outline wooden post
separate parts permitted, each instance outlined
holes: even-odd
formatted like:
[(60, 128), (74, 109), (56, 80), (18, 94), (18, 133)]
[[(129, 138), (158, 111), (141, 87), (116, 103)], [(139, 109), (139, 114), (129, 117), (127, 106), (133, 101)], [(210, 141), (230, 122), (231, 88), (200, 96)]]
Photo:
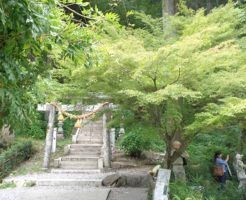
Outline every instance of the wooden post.
[(45, 149), (44, 157), (43, 166), (44, 169), (48, 169), (50, 161), (50, 156), (52, 148), (53, 134), (53, 129), (55, 117), (55, 107), (51, 105), (49, 107), (49, 118), (47, 128), (46, 138)]

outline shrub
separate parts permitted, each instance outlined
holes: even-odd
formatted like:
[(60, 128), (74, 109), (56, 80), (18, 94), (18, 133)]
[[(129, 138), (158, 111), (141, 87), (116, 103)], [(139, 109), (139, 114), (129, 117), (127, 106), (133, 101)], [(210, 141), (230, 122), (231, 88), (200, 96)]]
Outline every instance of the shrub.
[(171, 199), (174, 200), (183, 200), (187, 199), (192, 200), (203, 200), (203, 193), (202, 191), (198, 189), (194, 189), (194, 188), (190, 186), (185, 183), (179, 182), (172, 182), (174, 183), (170, 183), (170, 187)]
[(143, 150), (147, 150), (162, 151), (164, 150), (164, 146), (163, 141), (161, 141), (156, 131), (153, 127), (149, 127), (139, 124), (137, 124), (133, 127), (128, 127), (128, 130), (126, 130), (126, 133), (119, 143), (120, 148), (127, 154), (134, 157), (140, 157), (141, 154)]
[(149, 145), (148, 141), (144, 141), (144, 139), (138, 133), (130, 132), (124, 137), (120, 143), (120, 148), (124, 150), (125, 153), (131, 156), (136, 157), (140, 157), (142, 151), (148, 147)]
[(0, 180), (6, 176), (15, 168), (22, 162), (29, 159), (33, 153), (32, 143), (29, 141), (25, 142), (24, 142), (13, 145), (12, 147), (5, 151), (0, 155)]
[(75, 120), (71, 119), (66, 119), (64, 122), (63, 127), (64, 133), (64, 137), (66, 138), (70, 138), (73, 133), (74, 123), (75, 125)]
[(27, 136), (27, 137), (31, 137), (35, 139), (44, 139), (46, 136), (47, 122), (45, 119), (45, 114), (43, 113), (35, 113), (35, 114), (31, 120), (28, 125), (20, 127), (16, 130), (15, 131), (16, 135)]

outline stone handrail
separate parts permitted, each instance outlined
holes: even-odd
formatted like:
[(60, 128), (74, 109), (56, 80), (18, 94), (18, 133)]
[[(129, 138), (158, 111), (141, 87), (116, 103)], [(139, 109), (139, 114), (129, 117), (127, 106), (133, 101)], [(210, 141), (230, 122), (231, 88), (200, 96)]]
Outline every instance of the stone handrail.
[(80, 128), (76, 128), (76, 131), (74, 135), (72, 135), (72, 139), (73, 143), (77, 143), (77, 139), (80, 131), (82, 129)]
[(109, 168), (111, 164), (110, 161), (110, 138), (109, 138), (110, 136), (108, 130), (106, 126), (106, 116), (107, 115), (103, 114), (103, 144), (101, 154), (102, 152), (103, 158), (104, 167)]
[(154, 188), (153, 200), (168, 200), (169, 198), (169, 183), (171, 172), (171, 170), (165, 169), (159, 169), (156, 183), (155, 190)]

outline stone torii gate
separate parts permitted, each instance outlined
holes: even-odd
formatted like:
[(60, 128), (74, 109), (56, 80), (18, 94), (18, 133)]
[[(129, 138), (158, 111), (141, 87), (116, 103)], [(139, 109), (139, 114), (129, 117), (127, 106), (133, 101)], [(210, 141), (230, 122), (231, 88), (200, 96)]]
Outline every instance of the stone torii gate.
[[(56, 103), (38, 104), (37, 110), (40, 111), (46, 112), (48, 115), (48, 122), (46, 134), (45, 148), (43, 165), (43, 169), (48, 169), (49, 167), (51, 151), (52, 151), (52, 144), (53, 138), (57, 131), (54, 127), (55, 118), (56, 112), (57, 111), (59, 112), (58, 121), (63, 119), (63, 114), (71, 119), (75, 119), (79, 121), (76, 123), (81, 123), (81, 120), (88, 119), (92, 118), (95, 114), (96, 112), (100, 111), (107, 105), (108, 109), (110, 106), (108, 102), (105, 103), (96, 105), (98, 106), (95, 109), (95, 105), (91, 106), (73, 105), (59, 105)], [(106, 151), (105, 155), (108, 155), (104, 158), (105, 162), (105, 165), (109, 167), (110, 165), (110, 140), (109, 135), (106, 129), (106, 116), (104, 113), (103, 119), (104, 119), (105, 127), (103, 131), (103, 137), (107, 137), (104, 140), (106, 144), (105, 145), (105, 151)], [(83, 111), (87, 112), (87, 113), (80, 115), (73, 115), (67, 112), (68, 111)], [(62, 132), (62, 127), (58, 127), (60, 128), (60, 132)], [(62, 126), (62, 123), (58, 124), (60, 126)]]

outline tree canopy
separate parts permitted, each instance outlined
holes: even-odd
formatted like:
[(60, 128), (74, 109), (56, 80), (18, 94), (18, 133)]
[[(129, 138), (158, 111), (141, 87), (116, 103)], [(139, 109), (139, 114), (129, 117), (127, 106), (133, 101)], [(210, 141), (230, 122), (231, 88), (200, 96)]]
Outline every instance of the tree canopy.
[[(134, 113), (136, 121), (156, 126), (160, 135), (168, 145), (168, 151), (171, 147), (171, 141), (176, 138), (183, 141), (185, 147), (195, 135), (206, 130), (210, 126), (225, 125), (228, 121), (238, 123), (237, 119), (245, 120), (245, 96), (246, 78), (245, 31), (245, 19), (244, 10), (237, 7), (232, 2), (222, 7), (214, 9), (207, 15), (203, 9), (193, 12), (186, 13), (181, 9), (180, 14), (169, 18), (169, 24), (161, 35), (161, 21), (150, 20), (146, 17), (144, 22), (146, 29), (136, 29), (120, 27), (116, 17), (113, 24), (108, 24), (101, 35), (100, 42), (94, 46), (94, 50), (98, 56), (96, 66), (88, 69), (81, 67), (74, 70), (72, 74), (73, 83), (75, 80), (85, 94), (94, 93), (102, 93), (108, 96), (111, 100)], [(131, 13), (137, 17), (140, 13)]]
[(241, 2), (208, 1), (205, 7), (203, 1), (177, 1), (177, 11), (175, 15), (162, 17), (162, 1), (117, 1), (113, 0), (103, 1), (80, 1), (30, 0), (6, 0), (0, 3), (0, 53), (1, 59), (0, 78), (0, 86), (1, 124), (6, 123), (14, 126), (23, 125), (22, 121), (30, 118), (37, 103), (43, 101), (61, 101), (65, 102), (88, 101), (92, 102), (100, 97), (106, 98), (119, 106), (114, 119), (115, 123), (123, 122), (129, 127), (136, 125), (152, 127), (166, 143), (167, 152), (169, 156), (168, 167), (176, 157), (170, 155), (171, 143), (174, 139), (180, 139), (183, 144), (182, 152), (197, 134), (204, 132), (211, 128), (218, 128), (225, 127), (229, 124), (238, 125), (244, 130), (246, 112), (245, 108), (246, 74), (246, 26), (245, 5)]

